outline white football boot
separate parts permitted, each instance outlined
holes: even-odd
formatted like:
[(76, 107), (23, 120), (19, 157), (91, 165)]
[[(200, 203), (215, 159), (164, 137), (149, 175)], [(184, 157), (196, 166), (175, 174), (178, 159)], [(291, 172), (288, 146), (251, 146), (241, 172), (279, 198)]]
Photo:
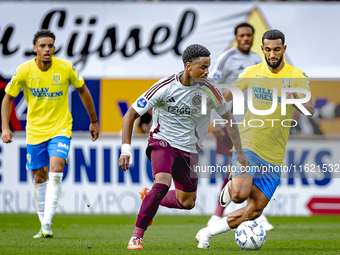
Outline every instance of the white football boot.
[(210, 241), (212, 237), (212, 236), (206, 228), (201, 228), (203, 229), (199, 230), (195, 238), (196, 242), (198, 242), (198, 248), (201, 248), (206, 249), (210, 248)]
[(228, 187), (231, 182), (232, 181), (229, 181), (222, 190), (220, 194), (219, 202), (222, 207), (227, 207), (232, 201), (232, 200), (229, 194)]
[(262, 215), (255, 220), (258, 224), (263, 226), (263, 227), (266, 231), (270, 231), (274, 229), (274, 226), (268, 222), (267, 217), (266, 219), (265, 215), (262, 214)]

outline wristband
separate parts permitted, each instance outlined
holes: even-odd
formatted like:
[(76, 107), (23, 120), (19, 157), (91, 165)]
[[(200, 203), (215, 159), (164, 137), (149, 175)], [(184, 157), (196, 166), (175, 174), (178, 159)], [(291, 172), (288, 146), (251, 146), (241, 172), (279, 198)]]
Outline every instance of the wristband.
[(121, 155), (125, 155), (129, 156), (129, 166), (130, 168), (133, 162), (131, 150), (131, 145), (129, 144), (122, 144), (121, 153)]
[(90, 122), (93, 123), (91, 124), (96, 123), (99, 121), (97, 120), (93, 121)]

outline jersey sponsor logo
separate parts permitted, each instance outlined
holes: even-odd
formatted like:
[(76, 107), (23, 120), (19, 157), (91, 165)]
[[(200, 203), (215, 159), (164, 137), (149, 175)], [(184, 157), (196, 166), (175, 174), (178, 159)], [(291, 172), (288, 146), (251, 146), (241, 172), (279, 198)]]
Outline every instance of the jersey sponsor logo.
[(180, 108), (177, 106), (169, 106), (168, 108), (168, 112), (169, 112), (176, 115), (185, 115), (194, 114), (198, 112), (198, 109), (191, 109), (187, 107)]
[[(273, 99), (273, 91), (271, 89), (267, 89), (258, 87), (253, 87), (254, 94), (254, 98), (257, 99), (268, 101), (272, 101)], [(281, 97), (278, 97), (278, 102), (281, 103)]]
[(192, 99), (192, 104), (198, 106), (196, 105), (200, 105), (202, 101), (202, 96), (200, 95), (195, 95)]
[(255, 76), (257, 77), (264, 78), (269, 78), (267, 76), (257, 75)]
[(39, 98), (52, 98), (59, 97), (63, 96), (63, 91), (55, 92), (49, 92), (49, 89), (51, 88), (29, 88), (32, 95), (33, 96)]
[(164, 140), (160, 140), (159, 143), (160, 146), (164, 147), (164, 148), (168, 146), (168, 143), (165, 141)]
[(60, 85), (61, 83), (60, 84), (61, 79), (61, 75), (59, 74), (53, 74), (53, 82), (55, 82), (51, 85)]
[(137, 106), (140, 108), (145, 108), (145, 107), (147, 104), (147, 100), (143, 98), (140, 98), (137, 102)]
[(172, 97), (165, 102), (175, 102), (175, 99)]
[(59, 142), (58, 145), (58, 147), (61, 147), (67, 149), (65, 150), (69, 150), (69, 146), (66, 144)]

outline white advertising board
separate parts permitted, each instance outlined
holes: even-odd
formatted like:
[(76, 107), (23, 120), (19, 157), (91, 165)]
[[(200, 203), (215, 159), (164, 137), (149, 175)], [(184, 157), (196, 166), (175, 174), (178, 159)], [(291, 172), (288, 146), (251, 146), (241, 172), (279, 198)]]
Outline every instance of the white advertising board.
[[(103, 137), (94, 143), (88, 138), (74, 136), (71, 145), (68, 167), (64, 171), (63, 189), (57, 210), (58, 213), (94, 213), (117, 214), (137, 214), (141, 203), (138, 192), (145, 187), (152, 188), (152, 173), (151, 166), (145, 155), (145, 149), (147, 142), (147, 138), (133, 138), (134, 164), (129, 172), (124, 172), (118, 168), (118, 161), (120, 146), (120, 137)], [(24, 136), (16, 135), (12, 144), (0, 144), (0, 213), (35, 213), (35, 207), (32, 174), (25, 169), (26, 157), (26, 146)], [(292, 177), (285, 172), (280, 184), (265, 212), (269, 215), (311, 215), (311, 210), (307, 209), (307, 205), (313, 197), (339, 197), (339, 187), (340, 183), (339, 174), (331, 173), (328, 177), (324, 172), (315, 173), (311, 175), (305, 171), (302, 176), (298, 171)], [(340, 154), (340, 141), (309, 140), (293, 140), (288, 142), (285, 164), (310, 164), (335, 164)], [(199, 179), (198, 194), (195, 208), (189, 211), (170, 209), (160, 207), (159, 213), (174, 214), (201, 214), (208, 215), (213, 213), (215, 208), (222, 183), (222, 175), (216, 173), (216, 180), (212, 174)], [(225, 159), (215, 153), (215, 139), (206, 139), (204, 153), (200, 157), (199, 165), (223, 165)], [(225, 213), (227, 213), (242, 205), (231, 204)], [(338, 205), (324, 204), (326, 209), (336, 209)], [(315, 208), (322, 205), (316, 203)]]
[(188, 45), (197, 43), (206, 46), (212, 53), (212, 66), (216, 61), (218, 56), (231, 45), (234, 38), (233, 28), (239, 23), (248, 21), (255, 26), (255, 41), (252, 50), (261, 54), (260, 47), (262, 34), (268, 29), (279, 29), (286, 35), (287, 55), (290, 63), (304, 71), (312, 78), (340, 78), (339, 50), (319, 50), (332, 35), (332, 42), (340, 41), (340, 34), (333, 31), (338, 31), (340, 3), (311, 2), (307, 3), (297, 2), (281, 3), (237, 2), (211, 2), (199, 3), (195, 2), (147, 3), (91, 2), (43, 1), (45, 2), (0, 2), (0, 68), (2, 75), (9, 78), (14, 72), (17, 66), (33, 58), (32, 51), (33, 35), (42, 28), (51, 29), (56, 35), (56, 56), (71, 61), (86, 79), (115, 78), (160, 78), (179, 71), (182, 67), (181, 54)]

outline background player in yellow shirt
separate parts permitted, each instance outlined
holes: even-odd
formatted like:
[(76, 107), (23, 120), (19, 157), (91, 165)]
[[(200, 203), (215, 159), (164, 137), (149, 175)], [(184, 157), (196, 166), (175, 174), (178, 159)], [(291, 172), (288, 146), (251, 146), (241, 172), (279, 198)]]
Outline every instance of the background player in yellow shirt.
[[(242, 222), (255, 219), (260, 216), (272, 197), (280, 181), (281, 173), (285, 151), (290, 129), (290, 123), (282, 126), (282, 121), (292, 119), (296, 105), (286, 105), (286, 115), (281, 115), (281, 87), (303, 88), (310, 93), (309, 83), (307, 75), (299, 69), (291, 66), (284, 62), (283, 58), (286, 48), (284, 34), (277, 30), (269, 30), (262, 36), (262, 50), (266, 59), (266, 63), (248, 67), (240, 74), (238, 80), (232, 84), (243, 90), (249, 88), (248, 94), (252, 99), (252, 104), (255, 110), (265, 110), (272, 109), (272, 105), (277, 104), (275, 111), (266, 115), (254, 114), (249, 102), (247, 112), (244, 118), (244, 124), (239, 124), (239, 128), (243, 150), (250, 163), (248, 171), (244, 172), (236, 158), (237, 153), (233, 150), (232, 163), (236, 170), (233, 174), (232, 178), (221, 192), (220, 199), (221, 206), (227, 207), (231, 201), (241, 203), (248, 199), (246, 206), (233, 212), (206, 228), (201, 229), (196, 236), (199, 248), (208, 248), (212, 236), (237, 228)], [(303, 93), (286, 93), (286, 99), (303, 99), (307, 95)], [(301, 105), (313, 116), (314, 110), (312, 100), (310, 99)], [(227, 102), (233, 98), (231, 91), (226, 89), (223, 94)], [(278, 90), (277, 97), (274, 97), (274, 87)], [(276, 170), (271, 172), (270, 168)]]
[[(54, 237), (51, 227), (52, 220), (60, 196), (63, 171), (69, 152), (72, 132), (72, 117), (68, 107), (68, 90), (69, 84), (73, 85), (79, 93), (82, 101), (87, 111), (91, 121), (89, 129), (94, 142), (99, 136), (99, 127), (91, 94), (85, 84), (83, 79), (77, 72), (70, 62), (53, 57), (55, 36), (51, 31), (43, 29), (35, 34), (33, 41), (34, 51), (38, 57), (19, 66), (5, 89), (6, 93), (2, 103), (2, 139), (4, 143), (12, 143), (12, 134), (8, 122), (13, 101), (22, 89), (27, 103), (27, 122), (26, 129), (27, 151), (27, 169), (32, 170), (34, 177), (34, 191), (38, 215), (41, 223), (41, 229), (33, 238), (48, 237)], [(50, 178), (47, 184), (47, 177)]]

